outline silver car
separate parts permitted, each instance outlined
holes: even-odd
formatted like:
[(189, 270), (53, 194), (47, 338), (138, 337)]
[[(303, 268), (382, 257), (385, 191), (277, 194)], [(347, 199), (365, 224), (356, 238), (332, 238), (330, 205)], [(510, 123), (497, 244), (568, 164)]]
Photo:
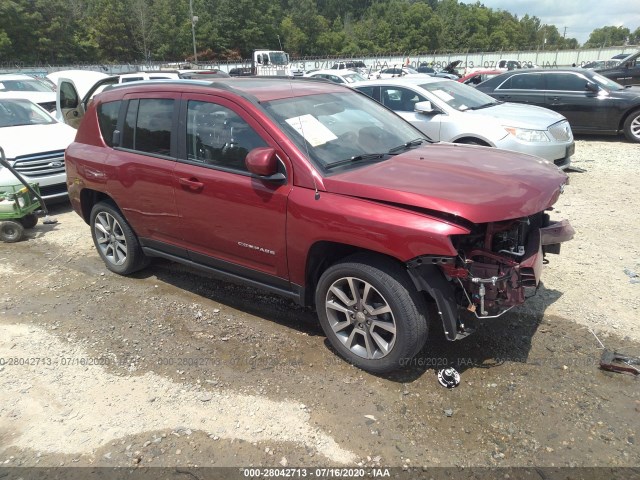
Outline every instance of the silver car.
[(568, 167), (575, 148), (572, 130), (564, 116), (545, 108), (528, 105), (500, 102), (474, 88), (454, 81), (427, 77), (405, 77), (361, 82), (350, 85), (391, 109), (410, 122), (433, 140), (438, 141), (484, 145), (535, 155), (554, 163), (563, 170)]

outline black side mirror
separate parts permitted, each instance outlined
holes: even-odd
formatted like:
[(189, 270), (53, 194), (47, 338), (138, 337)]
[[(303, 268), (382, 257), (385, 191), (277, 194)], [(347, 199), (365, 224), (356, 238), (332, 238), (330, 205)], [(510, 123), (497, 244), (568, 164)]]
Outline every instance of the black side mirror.
[(596, 83), (592, 82), (587, 82), (584, 89), (590, 92), (596, 93), (599, 91), (599, 87)]

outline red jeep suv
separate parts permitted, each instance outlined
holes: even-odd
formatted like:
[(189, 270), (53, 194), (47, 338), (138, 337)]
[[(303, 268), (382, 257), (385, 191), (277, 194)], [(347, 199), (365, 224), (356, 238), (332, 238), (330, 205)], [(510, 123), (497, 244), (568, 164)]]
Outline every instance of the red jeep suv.
[(427, 302), (435, 302), (447, 339), (456, 340), (470, 334), (469, 319), (497, 317), (525, 301), (525, 291), (537, 287), (545, 253), (559, 253), (559, 243), (571, 239), (574, 232), (567, 221), (551, 222), (548, 213), (568, 179), (557, 167), (540, 158), (484, 147), (434, 143), (396, 114), (360, 93), (339, 85), (299, 79), (271, 78), (240, 78), (211, 82), (186, 80), (143, 82), (108, 88), (88, 105), (74, 143), (66, 151), (68, 189), (73, 208), (90, 226), (97, 251), (111, 271), (125, 275), (145, 267), (150, 257), (161, 257), (194, 266), (232, 281), (240, 281), (292, 299), (304, 305), (315, 306), (323, 330), (338, 354), (359, 367), (372, 372), (390, 371), (406, 363), (424, 346), (429, 325)]

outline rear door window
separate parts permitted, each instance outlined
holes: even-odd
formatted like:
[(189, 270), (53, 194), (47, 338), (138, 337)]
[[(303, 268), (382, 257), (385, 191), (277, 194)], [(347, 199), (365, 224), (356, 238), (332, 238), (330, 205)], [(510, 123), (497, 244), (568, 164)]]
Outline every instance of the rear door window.
[(577, 74), (571, 73), (552, 73), (546, 76), (546, 90), (563, 91), (571, 91), (584, 92), (586, 87), (587, 81), (585, 78)]

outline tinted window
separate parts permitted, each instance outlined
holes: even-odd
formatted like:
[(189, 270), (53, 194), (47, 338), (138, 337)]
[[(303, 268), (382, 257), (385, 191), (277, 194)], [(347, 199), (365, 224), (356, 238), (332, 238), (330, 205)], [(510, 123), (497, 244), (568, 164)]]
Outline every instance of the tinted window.
[(374, 98), (374, 92), (373, 94), (374, 88), (373, 86), (360, 86), (356, 89), (363, 93), (369, 96), (370, 97)]
[(400, 87), (381, 87), (381, 103), (395, 111), (414, 111), (414, 107), (416, 103), (427, 100), (426, 98), (409, 89)]
[(162, 155), (170, 155), (171, 147), (171, 134), (174, 100), (170, 99), (140, 99), (129, 102), (123, 133), (122, 147), (144, 152)]
[(248, 152), (255, 148), (268, 146), (266, 143), (250, 125), (233, 111), (223, 106), (209, 102), (189, 101), (188, 105), (187, 132), (187, 160), (238, 170), (246, 171), (245, 159)]
[(534, 90), (543, 90), (544, 86), (542, 76), (541, 74), (516, 74), (508, 78), (498, 89), (502, 90), (509, 89)]
[(587, 80), (579, 75), (571, 73), (554, 73), (546, 76), (547, 90), (574, 91), (585, 91)]
[(79, 99), (76, 91), (72, 84), (68, 82), (62, 81), (60, 87), (60, 105), (62, 109), (76, 108), (79, 103)]
[(113, 133), (116, 129), (121, 102), (122, 101), (113, 101), (115, 102), (110, 102), (99, 105), (97, 111), (99, 124), (102, 136), (106, 144), (111, 147), (113, 146)]

